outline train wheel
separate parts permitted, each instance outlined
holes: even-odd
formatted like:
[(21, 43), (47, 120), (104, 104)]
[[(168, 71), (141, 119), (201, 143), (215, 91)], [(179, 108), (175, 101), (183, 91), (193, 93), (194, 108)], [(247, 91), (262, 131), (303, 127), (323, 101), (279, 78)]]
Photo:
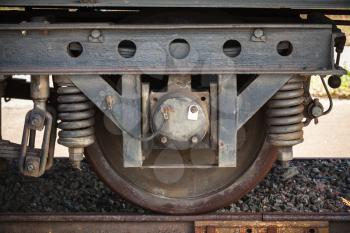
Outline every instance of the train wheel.
[[(126, 199), (142, 207), (159, 212), (171, 214), (197, 214), (212, 211), (226, 206), (240, 198), (248, 192), (268, 173), (276, 159), (275, 149), (265, 142), (264, 115), (261, 110), (243, 126), (244, 133), (238, 133), (240, 146), (237, 154), (237, 167), (231, 168), (123, 168), (122, 139), (118, 133), (118, 129), (114, 129), (111, 123), (101, 114), (97, 114), (96, 137), (96, 143), (86, 149), (87, 158), (98, 175), (111, 189)], [(161, 161), (164, 157), (179, 158), (185, 154), (198, 159), (198, 152), (192, 151), (180, 152), (163, 150), (157, 156)], [(207, 150), (199, 152), (200, 156), (213, 151)]]

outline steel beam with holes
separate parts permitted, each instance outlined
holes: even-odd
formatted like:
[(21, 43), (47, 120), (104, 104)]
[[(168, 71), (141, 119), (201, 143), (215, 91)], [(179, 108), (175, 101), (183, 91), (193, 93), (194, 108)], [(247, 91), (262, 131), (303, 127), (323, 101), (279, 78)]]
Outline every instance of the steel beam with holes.
[[(343, 74), (343, 70), (335, 68), (333, 55), (334, 37), (332, 33), (332, 25), (306, 24), (240, 24), (200, 25), (120, 25), (101, 23), (69, 24), (27, 23), (25, 24), (0, 24), (0, 74), (145, 74), (225, 74), (236, 73), (317, 74)], [(188, 47), (188, 54), (181, 54), (181, 59), (169, 49), (174, 41), (179, 41)]]
[[(237, 131), (291, 78), (291, 75), (260, 75), (238, 95), (236, 86), (237, 84), (237, 79), (235, 74), (218, 75), (218, 139), (219, 167), (235, 167), (237, 162), (236, 153), (236, 143)], [(142, 142), (135, 137), (140, 137), (141, 133), (141, 94), (140, 90), (141, 86), (140, 80), (138, 75), (126, 75), (122, 76), (122, 95), (113, 89), (104, 79), (97, 75), (71, 75), (70, 78), (75, 85), (115, 124), (119, 127), (121, 126), (129, 133), (123, 132), (123, 155), (125, 167), (142, 167)], [(107, 98), (111, 99), (112, 109), (108, 105)]]

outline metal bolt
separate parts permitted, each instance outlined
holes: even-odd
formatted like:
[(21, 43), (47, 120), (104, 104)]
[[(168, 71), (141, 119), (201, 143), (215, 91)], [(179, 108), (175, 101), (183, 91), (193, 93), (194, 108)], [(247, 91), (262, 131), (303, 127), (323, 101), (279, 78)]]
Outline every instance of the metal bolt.
[(91, 36), (91, 37), (96, 39), (100, 37), (101, 35), (100, 31), (95, 29), (96, 30), (92, 30), (90, 34)]
[(197, 144), (199, 140), (198, 139), (196, 136), (193, 136), (191, 139), (191, 140), (193, 144)]
[(39, 127), (40, 124), (42, 120), (40, 115), (37, 115), (35, 114), (32, 119), (30, 123), (32, 126)]
[(29, 165), (28, 163), (26, 167), (27, 171), (31, 172), (35, 170), (35, 166), (33, 164), (29, 163)]
[(315, 98), (317, 99), (314, 99), (314, 102), (311, 109), (311, 115), (315, 118), (317, 118), (323, 115), (323, 107), (321, 103), (320, 104), (319, 99)]
[(192, 106), (191, 106), (190, 110), (193, 114), (194, 113), (198, 112), (198, 107), (194, 105)]
[(108, 110), (112, 110), (113, 106), (113, 97), (110, 95), (106, 96), (105, 98)]
[(39, 118), (35, 118), (33, 119), (32, 119), (31, 123), (34, 127), (35, 126), (39, 125), (40, 121), (40, 119)]
[(312, 113), (313, 117), (317, 118), (323, 115), (323, 110), (322, 108), (318, 106), (314, 106), (312, 109)]
[(258, 38), (262, 37), (264, 34), (264, 33), (263, 29), (255, 29), (254, 32), (254, 36)]
[(162, 144), (166, 144), (168, 141), (167, 137), (163, 136), (163, 138), (162, 136), (160, 140)]

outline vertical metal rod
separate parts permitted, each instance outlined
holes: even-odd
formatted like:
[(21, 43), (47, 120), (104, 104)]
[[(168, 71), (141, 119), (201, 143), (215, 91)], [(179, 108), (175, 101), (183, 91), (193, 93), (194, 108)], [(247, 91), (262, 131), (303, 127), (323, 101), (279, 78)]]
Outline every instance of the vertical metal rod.
[(218, 80), (218, 143), (219, 163), (219, 167), (236, 167), (236, 155), (237, 133), (237, 120), (238, 116), (237, 111), (237, 76), (234, 74), (227, 74), (223, 75), (219, 75)]
[(30, 130), (29, 144), (29, 148), (35, 148), (35, 143), (36, 131), (34, 130)]
[(49, 75), (32, 75), (31, 78), (31, 96), (33, 100), (35, 107), (37, 107), (43, 110), (46, 110), (46, 103), (50, 93), (49, 80)]
[(213, 83), (210, 83), (210, 129), (210, 140), (211, 146), (212, 148), (216, 148), (218, 144), (218, 98), (218, 86), (217, 82)]
[(123, 132), (123, 147), (124, 167), (141, 167), (143, 162), (142, 155), (142, 145), (141, 141), (135, 138), (141, 136), (141, 81), (139, 75), (123, 75), (122, 78), (122, 118), (122, 123), (127, 131), (131, 133), (134, 137), (132, 137), (128, 132)]

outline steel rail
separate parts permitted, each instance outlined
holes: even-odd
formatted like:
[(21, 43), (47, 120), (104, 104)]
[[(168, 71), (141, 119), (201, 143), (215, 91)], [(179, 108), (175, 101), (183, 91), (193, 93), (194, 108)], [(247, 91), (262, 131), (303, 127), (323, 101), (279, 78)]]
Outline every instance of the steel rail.
[(94, 213), (0, 213), (0, 232), (15, 232), (30, 233), (34, 232), (38, 233), (43, 232), (127, 232), (192, 232), (200, 233), (211, 232), (268, 232), (284, 232), (288, 229), (289, 233), (308, 232), (315, 232), (344, 233), (350, 226), (350, 213), (243, 213), (217, 214), (213, 213), (205, 215), (188, 215), (182, 216), (133, 214), (113, 213), (104, 214)]
[(157, 222), (200, 221), (234, 221), (238, 220), (243, 221), (322, 221), (350, 221), (350, 213), (343, 212), (335, 213), (278, 213), (280, 212), (272, 213), (241, 213), (217, 214), (213, 213), (201, 215), (165, 215), (149, 214), (111, 213), (102, 214), (100, 213), (28, 213), (8, 213), (0, 213), (0, 224), (3, 222), (16, 222), (20, 221), (27, 222), (34, 222), (38, 221), (45, 222), (74, 222), (72, 221), (87, 222), (91, 221), (100, 222), (106, 222), (110, 221), (121, 222)]

